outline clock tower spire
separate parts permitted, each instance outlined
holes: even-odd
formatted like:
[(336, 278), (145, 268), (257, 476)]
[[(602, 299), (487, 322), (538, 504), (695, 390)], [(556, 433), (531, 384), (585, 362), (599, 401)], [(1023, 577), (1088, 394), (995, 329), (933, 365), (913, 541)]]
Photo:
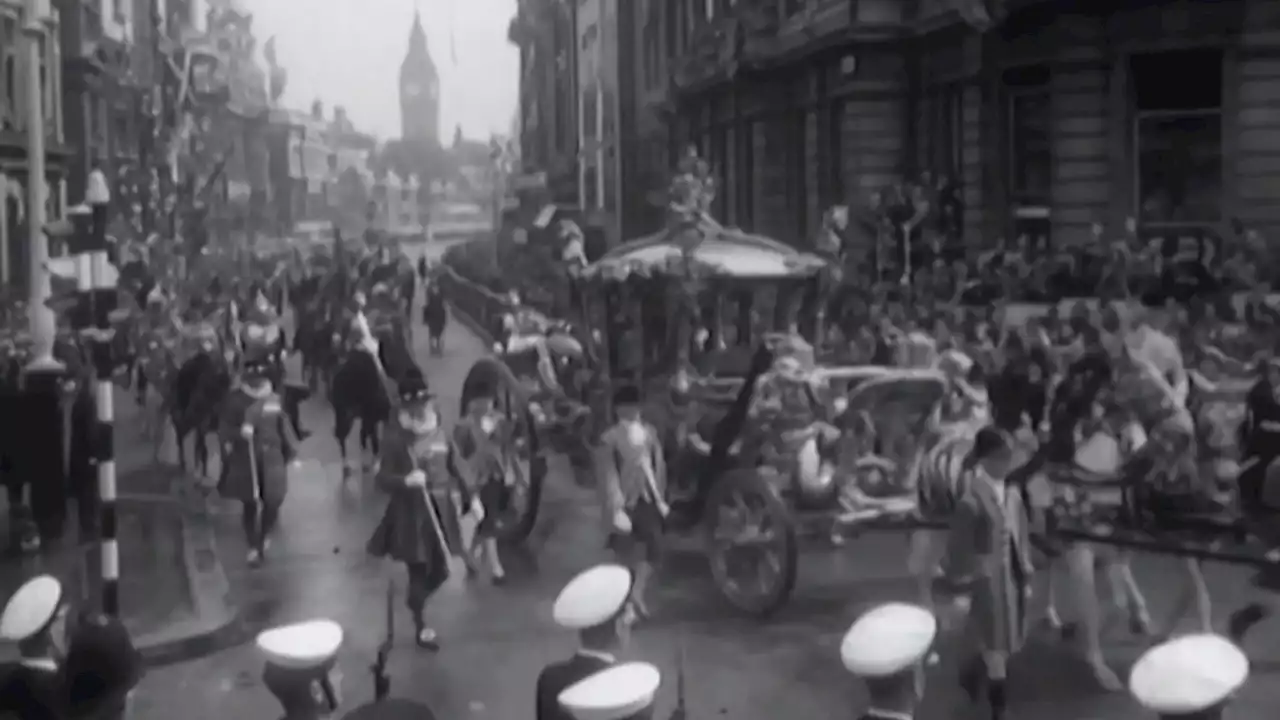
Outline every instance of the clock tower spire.
[(402, 137), (409, 141), (430, 146), (440, 145), (439, 130), (440, 107), (439, 94), (439, 79), (436, 67), (431, 57), (419, 9), (415, 6), (415, 13), (409, 35), (407, 51), (400, 70), (400, 95), (402, 122)]

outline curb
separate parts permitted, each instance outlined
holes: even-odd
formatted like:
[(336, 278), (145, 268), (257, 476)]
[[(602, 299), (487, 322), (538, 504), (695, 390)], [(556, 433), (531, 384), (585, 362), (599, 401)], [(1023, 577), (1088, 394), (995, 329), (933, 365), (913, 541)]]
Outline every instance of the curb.
[[(192, 517), (180, 507), (182, 554), (192, 612), (191, 618), (136, 638), (136, 645), (147, 664), (153, 666), (167, 665), (207, 656), (238, 643), (244, 634), (241, 609), (233, 594), (231, 584), (219, 558), (216, 538), (212, 526), (204, 518)], [(180, 506), (178, 500), (167, 500)], [(144, 502), (152, 499), (137, 498)]]
[[(234, 596), (231, 584), (220, 559), (215, 532), (209, 520), (181, 495), (129, 493), (120, 495), (120, 503), (169, 506), (180, 522), (181, 534), (175, 541), (180, 543), (191, 616), (134, 638), (136, 648), (149, 666), (161, 666), (203, 657), (239, 643), (245, 634), (242, 609)], [(168, 474), (180, 483), (195, 481), (173, 465), (161, 465), (134, 470), (129, 474), (155, 472)]]

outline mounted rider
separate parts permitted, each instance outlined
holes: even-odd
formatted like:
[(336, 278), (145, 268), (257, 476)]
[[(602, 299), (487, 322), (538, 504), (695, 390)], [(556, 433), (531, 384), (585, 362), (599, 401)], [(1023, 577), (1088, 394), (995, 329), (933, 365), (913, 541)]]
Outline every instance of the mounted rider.
[(507, 295), (508, 312), (502, 316), (502, 324), (497, 352), (519, 352), (535, 345), (544, 338), (550, 322), (544, 314), (532, 308), (523, 305), (519, 293), (512, 289)]
[(240, 347), (246, 357), (264, 358), (270, 368), (270, 380), (276, 391), (282, 395), (285, 411), (296, 435), (303, 440), (310, 434), (301, 426), (299, 405), (309, 394), (304, 385), (286, 382), (286, 339), (281, 327), (279, 316), (264, 294), (258, 292), (253, 305), (245, 316), (240, 332)]

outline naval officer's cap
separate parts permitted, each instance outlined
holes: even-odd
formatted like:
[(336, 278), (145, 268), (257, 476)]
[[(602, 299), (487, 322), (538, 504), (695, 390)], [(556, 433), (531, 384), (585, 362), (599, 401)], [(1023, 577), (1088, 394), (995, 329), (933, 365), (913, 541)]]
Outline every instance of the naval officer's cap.
[(1227, 701), (1245, 682), (1249, 673), (1249, 661), (1244, 652), (1229, 640), (1219, 635), (1206, 633), (1183, 636), (1155, 646), (1142, 655), (1132, 669), (1129, 680), (1129, 690), (1134, 699), (1147, 710), (1162, 715), (1183, 715), (1204, 712)]
[(19, 642), (35, 636), (49, 626), (59, 611), (63, 597), (62, 583), (50, 575), (40, 575), (29, 580), (20, 587), (9, 600), (0, 614), (0, 640)]
[(268, 663), (282, 669), (297, 670), (308, 670), (322, 667), (333, 661), (343, 642), (343, 630), (337, 623), (327, 620), (313, 620), (266, 630), (257, 636), (256, 645)]
[(662, 677), (656, 667), (647, 663), (634, 662), (617, 665), (598, 672), (580, 681), (561, 692), (557, 699), (562, 708), (576, 720), (627, 720), (647, 711), (652, 705)]
[(884, 678), (900, 674), (917, 666), (929, 652), (937, 634), (938, 624), (934, 615), (924, 607), (903, 603), (889, 603), (873, 608), (855, 621), (844, 637), (841, 646), (842, 661), (847, 670), (863, 678)]
[(578, 630), (602, 625), (622, 611), (631, 593), (633, 579), (630, 570), (618, 564), (601, 564), (588, 569), (575, 576), (561, 591), (553, 606), (553, 616), (555, 623), (564, 628)]

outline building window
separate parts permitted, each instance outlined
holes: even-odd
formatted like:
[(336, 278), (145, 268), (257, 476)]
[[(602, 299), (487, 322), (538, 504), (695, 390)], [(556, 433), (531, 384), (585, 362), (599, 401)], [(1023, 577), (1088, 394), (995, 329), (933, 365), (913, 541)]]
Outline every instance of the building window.
[(1025, 71), (1012, 72), (1006, 75), (1008, 123), (1009, 130), (1008, 169), (1010, 197), (1016, 207), (1047, 207), (1049, 202), (1052, 162), (1050, 135), (1051, 118), (1048, 68), (1033, 68)]
[(1212, 223), (1222, 219), (1222, 53), (1218, 50), (1191, 50), (1138, 56), (1131, 58), (1134, 117), (1133, 135), (1135, 148), (1138, 216), (1143, 225), (1172, 225)]
[(20, 38), (16, 11), (12, 8), (0, 8), (0, 62), (3, 66), (3, 86), (0, 90), (0, 128), (14, 130), (18, 128), (21, 121), (19, 105), (20, 87), (17, 68), (17, 57)]
[(581, 97), (581, 105), (582, 109), (581, 116), (581, 135), (584, 140), (597, 140), (597, 117), (599, 110), (598, 94), (593, 87), (584, 88)]
[(963, 165), (963, 98), (964, 88), (960, 85), (944, 85), (934, 89), (930, 96), (927, 134), (925, 138), (926, 150), (924, 155), (929, 164), (928, 168), (936, 174), (956, 178), (961, 176)]
[(736, 193), (736, 215), (733, 219), (734, 223), (741, 228), (749, 230), (754, 227), (754, 189), (756, 173), (754, 144), (758, 119), (742, 122), (736, 134), (736, 184), (734, 189)]
[(586, 164), (583, 169), (583, 178), (582, 187), (583, 205), (584, 209), (596, 209), (600, 207), (602, 198), (598, 194), (599, 169), (595, 164)]
[(833, 101), (819, 117), (820, 146), (819, 159), (819, 194), (821, 207), (825, 208), (845, 203), (844, 172), (844, 151), (843, 122), (846, 110), (846, 100), (838, 99)]

